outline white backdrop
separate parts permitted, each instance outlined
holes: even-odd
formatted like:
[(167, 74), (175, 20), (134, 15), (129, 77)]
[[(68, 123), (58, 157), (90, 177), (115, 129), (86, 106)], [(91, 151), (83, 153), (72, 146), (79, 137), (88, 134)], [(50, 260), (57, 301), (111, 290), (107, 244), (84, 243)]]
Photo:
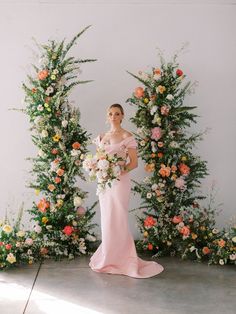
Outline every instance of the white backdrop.
[[(0, 216), (4, 216), (6, 209), (15, 214), (23, 200), (27, 209), (35, 198), (34, 192), (25, 187), (31, 166), (24, 158), (36, 155), (36, 150), (31, 141), (27, 117), (18, 112), (8, 110), (13, 107), (22, 108), (23, 93), (21, 85), (30, 69), (30, 63), (38, 62), (33, 57), (32, 49), (37, 51), (31, 38), (35, 37), (42, 44), (50, 38), (60, 40), (65, 37), (69, 39), (86, 26), (92, 24), (92, 26), (81, 38), (78, 45), (73, 49), (73, 56), (84, 58), (90, 57), (99, 59), (96, 63), (84, 64), (81, 79), (94, 79), (93, 83), (82, 85), (75, 89), (71, 97), (80, 108), (82, 116), (81, 123), (93, 136), (106, 129), (105, 120), (105, 110), (110, 103), (119, 102), (124, 105), (126, 116), (124, 127), (135, 131), (129, 120), (135, 109), (124, 103), (138, 83), (126, 73), (126, 69), (136, 74), (140, 70), (147, 70), (154, 66), (158, 66), (157, 47), (164, 50), (167, 60), (187, 40), (190, 45), (186, 52), (180, 56), (179, 61), (183, 70), (191, 81), (197, 80), (199, 84), (195, 94), (186, 100), (186, 104), (198, 106), (197, 112), (200, 116), (198, 123), (193, 129), (202, 130), (208, 127), (210, 131), (198, 146), (197, 152), (207, 161), (210, 175), (204, 182), (202, 189), (207, 194), (213, 180), (218, 188), (217, 202), (223, 203), (223, 211), (218, 218), (219, 225), (224, 225), (235, 212), (235, 179), (236, 175), (235, 164), (236, 146), (235, 142), (236, 126), (235, 78), (236, 68), (236, 8), (235, 1), (154, 1), (149, 0), (109, 1), (78, 1), (55, 0), (41, 1), (0, 1), (0, 36), (1, 40), (0, 61), (1, 76), (0, 137), (1, 149), (0, 178)], [(96, 200), (94, 184), (83, 183), (84, 189), (90, 192), (86, 206)], [(138, 235), (134, 213), (130, 213), (130, 227), (137, 239)], [(140, 167), (132, 173), (133, 178), (138, 180), (145, 175), (140, 161)], [(132, 196), (130, 208), (138, 207), (140, 201), (137, 196)], [(96, 222), (99, 222), (99, 208), (97, 208)], [(28, 219), (26, 214), (24, 220)]]

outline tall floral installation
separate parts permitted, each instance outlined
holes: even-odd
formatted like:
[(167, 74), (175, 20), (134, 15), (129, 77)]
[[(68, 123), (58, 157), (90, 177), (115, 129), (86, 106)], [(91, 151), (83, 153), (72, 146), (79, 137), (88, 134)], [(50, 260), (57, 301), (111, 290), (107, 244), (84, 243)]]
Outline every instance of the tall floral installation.
[(138, 241), (137, 247), (142, 250), (152, 252), (153, 256), (170, 255), (178, 255), (184, 258), (203, 260), (208, 260), (208, 262), (223, 265), (229, 263), (236, 264), (236, 224), (230, 225), (227, 229), (219, 230), (216, 226), (215, 220), (216, 210), (213, 204), (213, 196), (211, 192), (209, 204), (205, 207), (202, 200), (206, 197), (200, 193), (201, 180), (207, 175), (206, 162), (201, 160), (199, 156), (194, 155), (193, 149), (198, 141), (202, 139), (203, 133), (191, 134), (189, 130), (192, 124), (196, 122), (197, 116), (194, 112), (195, 106), (188, 106), (184, 105), (185, 96), (193, 91), (196, 84), (186, 80), (186, 76), (180, 68), (177, 59), (178, 53), (170, 62), (166, 62), (160, 53), (160, 67), (154, 68), (148, 73), (141, 71), (136, 75), (128, 72), (142, 84), (134, 90), (131, 98), (126, 101), (136, 107), (136, 113), (130, 120), (137, 126), (136, 138), (138, 142), (139, 155), (144, 162), (147, 175), (141, 183), (134, 182), (134, 192), (139, 193), (142, 200), (141, 206), (142, 214), (137, 216), (139, 228), (142, 234), (142, 239)]
[[(36, 252), (30, 258), (31, 263), (36, 260), (49, 257), (57, 259), (64, 257), (71, 259), (78, 255), (87, 253), (96, 239), (92, 230), (95, 225), (91, 221), (95, 213), (93, 209), (95, 204), (85, 209), (84, 204), (87, 193), (81, 189), (76, 181), (76, 176), (84, 180), (82, 169), (83, 158), (87, 152), (87, 145), (90, 139), (88, 133), (79, 125), (80, 115), (79, 109), (72, 106), (68, 99), (70, 93), (73, 87), (91, 81), (82, 81), (78, 79), (81, 63), (92, 62), (96, 59), (78, 59), (67, 55), (78, 39), (88, 28), (87, 26), (67, 44), (63, 41), (59, 43), (52, 40), (45, 45), (39, 46), (41, 54), (39, 67), (34, 65), (35, 75), (28, 76), (28, 83), (24, 83), (25, 99), (26, 109), (22, 110), (28, 115), (30, 121), (32, 134), (32, 140), (39, 152), (35, 158), (28, 158), (33, 162), (32, 173), (33, 180), (28, 186), (34, 189), (38, 199), (29, 211), (35, 223), (34, 229), (31, 233), (18, 230), (12, 227), (5, 221), (0, 229), (1, 239), (4, 235), (6, 240), (12, 237), (18, 242), (18, 236), (26, 233), (30, 250), (28, 253)], [(19, 253), (15, 250), (10, 257), (6, 255), (5, 267), (15, 263), (24, 261), (23, 259), (17, 260)], [(18, 246), (23, 247), (21, 242)]]

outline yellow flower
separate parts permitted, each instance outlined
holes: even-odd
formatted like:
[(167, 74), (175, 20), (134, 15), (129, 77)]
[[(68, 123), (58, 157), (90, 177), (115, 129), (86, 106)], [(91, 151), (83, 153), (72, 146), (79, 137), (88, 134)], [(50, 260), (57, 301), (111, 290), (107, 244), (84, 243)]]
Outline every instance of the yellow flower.
[(203, 231), (207, 230), (206, 229), (205, 226), (200, 226), (200, 230)]
[(15, 234), (19, 237), (24, 237), (25, 233), (26, 232), (21, 230), (19, 231)]
[(61, 138), (59, 134), (55, 134), (57, 135), (53, 136), (53, 140), (56, 142), (58, 142), (60, 139)]
[(33, 264), (33, 260), (31, 258), (28, 262), (29, 265)]
[(47, 108), (49, 107), (49, 104), (48, 103), (44, 103), (44, 107)]
[(148, 98), (144, 98), (144, 100), (143, 100), (145, 104), (149, 103), (149, 99)]
[(187, 159), (187, 157), (186, 156), (182, 156), (181, 159), (182, 161), (186, 161)]
[(50, 112), (51, 112), (51, 108), (47, 108), (47, 111)]
[(191, 235), (193, 240), (194, 240), (199, 236), (197, 234), (193, 233)]
[(63, 204), (64, 203), (62, 199), (58, 199), (60, 200), (57, 200), (57, 204), (55, 204), (59, 207), (61, 207)]
[(236, 243), (236, 236), (232, 238), (232, 242)]
[(13, 230), (11, 226), (6, 224), (6, 225), (3, 226), (2, 230), (6, 233), (8, 234), (12, 232)]
[(7, 256), (6, 260), (11, 264), (12, 264), (16, 262), (16, 260), (15, 256), (11, 253), (10, 252)]
[(52, 56), (52, 58), (54, 61), (57, 57), (57, 54), (55, 52)]
[(53, 73), (51, 76), (52, 81), (53, 80), (57, 79), (56, 78), (56, 77)]
[(40, 192), (40, 190), (39, 189), (35, 189), (35, 193), (37, 197), (38, 196)]
[(42, 216), (42, 223), (46, 224), (48, 222), (48, 218), (44, 216), (43, 218)]
[(144, 237), (148, 237), (148, 232), (146, 231), (144, 231), (143, 235)]

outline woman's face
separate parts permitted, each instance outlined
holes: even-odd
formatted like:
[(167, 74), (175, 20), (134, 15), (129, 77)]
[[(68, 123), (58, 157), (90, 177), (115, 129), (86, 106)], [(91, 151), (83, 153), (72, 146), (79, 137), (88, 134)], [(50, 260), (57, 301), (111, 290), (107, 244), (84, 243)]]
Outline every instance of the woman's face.
[(116, 124), (120, 124), (124, 116), (119, 108), (115, 107), (111, 107), (113, 108), (108, 109), (108, 111), (107, 115), (109, 123)]

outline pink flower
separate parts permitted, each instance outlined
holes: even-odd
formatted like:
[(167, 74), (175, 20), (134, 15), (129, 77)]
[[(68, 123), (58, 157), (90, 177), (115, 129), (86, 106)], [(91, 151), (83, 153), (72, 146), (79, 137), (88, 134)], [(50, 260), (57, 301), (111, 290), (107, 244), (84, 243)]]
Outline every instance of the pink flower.
[(77, 210), (77, 215), (80, 216), (84, 216), (86, 211), (85, 208), (81, 207), (78, 207)]
[(65, 226), (63, 230), (63, 231), (66, 235), (70, 236), (74, 230), (73, 227), (69, 226)]
[(29, 245), (29, 246), (33, 244), (33, 239), (32, 238), (28, 238), (25, 240), (25, 244)]
[(12, 247), (12, 245), (10, 244), (6, 244), (5, 246), (6, 250), (10, 250)]
[(160, 139), (162, 135), (162, 131), (160, 127), (155, 127), (150, 131), (152, 132), (151, 139), (158, 140)]
[(177, 77), (178, 76), (182, 76), (183, 75), (183, 71), (181, 69), (177, 69), (176, 72)]
[(180, 177), (176, 179), (175, 182), (175, 187), (183, 191), (186, 189), (186, 183), (184, 179), (182, 178), (184, 177)]
[(170, 108), (166, 105), (163, 105), (161, 108), (161, 114), (167, 116), (169, 113)]
[(172, 218), (172, 222), (176, 224), (177, 224), (183, 221), (182, 217), (180, 216), (175, 216)]
[(145, 220), (144, 221), (144, 226), (149, 228), (150, 227), (155, 226), (157, 223), (156, 219), (155, 219), (151, 216), (147, 216)]

